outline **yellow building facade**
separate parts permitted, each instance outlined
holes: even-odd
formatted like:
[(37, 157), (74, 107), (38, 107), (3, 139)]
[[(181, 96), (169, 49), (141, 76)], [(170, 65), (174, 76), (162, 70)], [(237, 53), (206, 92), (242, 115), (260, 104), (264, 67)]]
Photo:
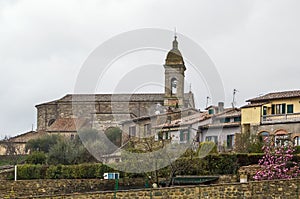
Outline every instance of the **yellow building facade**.
[(294, 141), (296, 145), (300, 145), (300, 90), (296, 90), (292, 91), (288, 91), (269, 93), (265, 95), (247, 100), (248, 104), (241, 108), (241, 118), (242, 132), (249, 132), (253, 134), (257, 134), (281, 136), (289, 135)]

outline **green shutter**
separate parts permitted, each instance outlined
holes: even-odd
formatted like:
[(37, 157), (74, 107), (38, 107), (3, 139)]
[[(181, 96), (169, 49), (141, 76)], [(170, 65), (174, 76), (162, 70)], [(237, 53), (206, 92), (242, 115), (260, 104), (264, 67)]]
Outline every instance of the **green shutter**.
[(272, 109), (271, 114), (275, 114), (275, 106), (276, 105), (272, 104)]
[(230, 137), (231, 139), (230, 135), (227, 135), (227, 148), (231, 147), (230, 146)]
[(183, 131), (180, 131), (180, 141), (183, 141), (184, 136)]
[(284, 102), (282, 105), (282, 114), (285, 114), (286, 112), (286, 104)]
[(293, 104), (289, 104), (288, 106), (287, 104), (287, 113), (293, 113)]
[(234, 122), (240, 122), (241, 120), (241, 118), (239, 117), (234, 117)]

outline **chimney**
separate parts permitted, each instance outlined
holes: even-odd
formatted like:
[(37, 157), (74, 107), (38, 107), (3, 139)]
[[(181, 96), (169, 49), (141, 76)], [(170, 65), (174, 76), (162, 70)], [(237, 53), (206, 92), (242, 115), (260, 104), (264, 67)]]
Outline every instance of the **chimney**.
[(224, 111), (224, 102), (218, 102), (218, 112), (220, 113)]

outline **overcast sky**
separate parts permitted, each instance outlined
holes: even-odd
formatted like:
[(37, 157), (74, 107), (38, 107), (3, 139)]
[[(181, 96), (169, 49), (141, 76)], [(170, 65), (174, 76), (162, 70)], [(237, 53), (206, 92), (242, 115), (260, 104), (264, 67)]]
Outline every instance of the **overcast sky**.
[[(228, 107), (232, 99), (232, 90), (237, 88), (237, 106), (245, 105), (245, 100), (268, 92), (299, 89), (300, 59), (300, 0), (248, 0), (213, 0), (198, 1), (163, 0), (66, 0), (62, 1), (54, 0), (0, 0), (0, 65), (1, 69), (0, 78), (0, 137), (7, 135), (16, 135), (31, 130), (32, 123), (36, 129), (36, 104), (56, 99), (73, 92), (77, 76), (83, 63), (92, 51), (102, 43), (114, 36), (124, 32), (142, 28), (158, 28), (172, 30), (176, 27), (178, 32), (192, 39), (202, 47), (214, 63), (222, 79), (226, 94), (225, 103)], [(203, 110), (207, 94), (204, 90), (202, 94), (197, 93), (197, 107)], [(197, 80), (192, 78), (192, 71), (187, 69), (187, 82), (193, 82), (192, 89), (197, 90)], [(162, 54), (153, 55), (153, 59), (160, 59), (162, 65), (166, 54)], [(157, 92), (163, 91), (159, 87)], [(171, 34), (170, 45), (173, 39)]]

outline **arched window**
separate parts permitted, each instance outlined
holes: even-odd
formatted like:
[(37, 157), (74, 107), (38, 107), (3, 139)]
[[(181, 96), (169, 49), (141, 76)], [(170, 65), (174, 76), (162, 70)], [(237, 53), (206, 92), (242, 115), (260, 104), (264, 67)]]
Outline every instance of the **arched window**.
[(172, 95), (177, 94), (177, 79), (176, 78), (172, 78), (171, 81), (171, 91)]
[(275, 137), (275, 146), (287, 146), (288, 144), (288, 140), (289, 142), (290, 138), (288, 134), (285, 130), (278, 130), (277, 132), (276, 130)]
[(268, 142), (269, 140), (269, 134), (270, 136), (269, 132), (264, 131), (260, 133), (259, 132), (260, 138), (261, 136), (262, 141)]
[(55, 121), (55, 119), (50, 119), (48, 123), (48, 126), (51, 126)]
[(294, 137), (294, 145), (296, 146), (300, 146), (300, 137), (299, 136), (295, 136), (297, 137)]

